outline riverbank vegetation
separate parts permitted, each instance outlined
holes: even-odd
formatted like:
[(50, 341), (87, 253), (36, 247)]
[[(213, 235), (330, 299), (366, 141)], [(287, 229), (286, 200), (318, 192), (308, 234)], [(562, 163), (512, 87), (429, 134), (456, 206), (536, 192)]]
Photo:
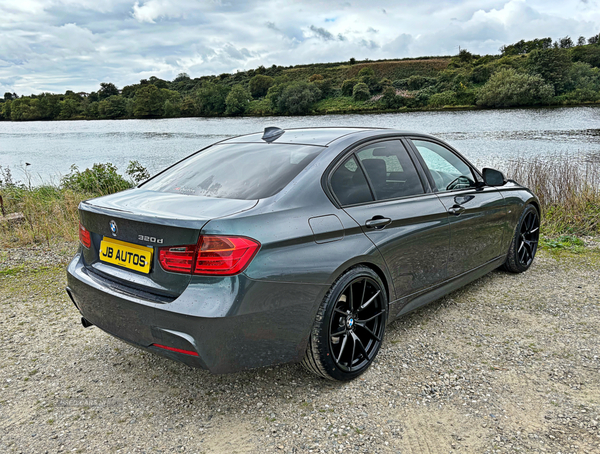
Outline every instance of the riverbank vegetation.
[[(133, 160), (122, 175), (113, 164), (95, 164), (92, 168), (81, 171), (75, 167), (56, 185), (29, 186), (13, 179), (8, 168), (0, 168), (0, 190), (7, 213), (20, 212), (24, 214), (24, 221), (19, 223), (0, 222), (0, 247), (6, 247), (39, 243), (48, 245), (57, 241), (76, 241), (78, 221), (77, 207), (80, 201), (126, 189), (149, 177), (148, 171), (139, 163)], [(508, 162), (503, 165), (506, 176), (532, 189), (539, 197), (543, 211), (542, 234), (542, 245), (552, 249), (580, 250), (583, 244), (581, 237), (600, 237), (600, 162), (584, 162), (573, 156), (564, 156), (560, 159), (545, 160), (541, 158), (524, 159)]]
[(293, 115), (393, 111), (466, 107), (500, 108), (505, 107), (600, 103), (600, 34), (587, 39), (581, 36), (575, 43), (569, 36), (553, 42), (551, 38), (536, 39), (503, 46), (498, 55), (475, 55), (464, 49), (455, 57), (426, 57), (415, 59), (372, 61), (315, 64), (284, 67), (275, 65), (227, 74), (194, 78), (182, 73), (171, 82), (153, 77), (119, 89), (111, 82), (102, 83), (98, 91), (90, 93), (67, 92), (63, 94), (42, 93), (38, 95), (22, 96), (6, 93), (0, 101), (0, 120), (12, 121), (41, 120), (142, 118), (256, 115)]
[(121, 175), (113, 164), (94, 164), (91, 169), (80, 170), (72, 165), (70, 173), (63, 177), (59, 184), (47, 184), (33, 187), (13, 179), (10, 169), (0, 166), (0, 194), (3, 200), (3, 209), (6, 214), (21, 212), (24, 216), (24, 220), (20, 222), (2, 222), (2, 214), (0, 214), (0, 247), (44, 243), (48, 245), (56, 241), (75, 241), (78, 236), (78, 205), (83, 200), (113, 193), (134, 187), (139, 182), (149, 177), (148, 171), (136, 161), (131, 161), (125, 172), (125, 176)]

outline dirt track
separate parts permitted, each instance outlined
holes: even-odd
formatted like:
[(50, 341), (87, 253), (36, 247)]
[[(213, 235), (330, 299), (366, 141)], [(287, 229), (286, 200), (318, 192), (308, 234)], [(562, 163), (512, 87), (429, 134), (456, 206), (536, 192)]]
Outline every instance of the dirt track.
[[(465, 288), (389, 326), (383, 347), (373, 368), (351, 384), (336, 384), (311, 376), (296, 364), (217, 377), (143, 352), (107, 336), (97, 328), (82, 329), (75, 309), (66, 297), (63, 261), (70, 251), (63, 252), (47, 251), (44, 258), (49, 268), (32, 270), (31, 262), (37, 251), (10, 251), (0, 257), (0, 452), (34, 453), (53, 452), (379, 452), (386, 453), (507, 452), (600, 453), (600, 252), (555, 257), (543, 252), (530, 271), (520, 276), (496, 271)], [(14, 268), (15, 253), (25, 268)]]

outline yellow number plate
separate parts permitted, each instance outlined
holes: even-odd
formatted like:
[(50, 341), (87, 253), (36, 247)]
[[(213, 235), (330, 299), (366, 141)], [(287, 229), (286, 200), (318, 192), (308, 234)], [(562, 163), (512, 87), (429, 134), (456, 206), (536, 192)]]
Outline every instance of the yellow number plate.
[(100, 261), (114, 264), (143, 273), (149, 273), (152, 260), (153, 248), (129, 243), (109, 238), (103, 238), (100, 247)]

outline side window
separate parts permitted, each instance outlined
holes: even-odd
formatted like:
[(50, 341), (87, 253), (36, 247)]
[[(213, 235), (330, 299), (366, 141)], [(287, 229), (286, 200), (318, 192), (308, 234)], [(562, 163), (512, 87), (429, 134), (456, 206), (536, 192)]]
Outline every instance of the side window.
[(354, 156), (350, 156), (331, 176), (331, 183), (332, 189), (337, 198), (343, 206), (373, 201), (373, 197), (363, 172), (355, 160)]
[(411, 159), (401, 142), (397, 140), (379, 142), (367, 146), (356, 153), (370, 181), (377, 200), (384, 200), (420, 194), (424, 192), (419, 176)]
[(413, 143), (423, 159), (433, 178), (438, 191), (446, 191), (460, 189), (467, 189), (475, 186), (476, 179), (468, 165), (466, 164), (452, 152), (444, 147), (432, 142), (413, 140)]

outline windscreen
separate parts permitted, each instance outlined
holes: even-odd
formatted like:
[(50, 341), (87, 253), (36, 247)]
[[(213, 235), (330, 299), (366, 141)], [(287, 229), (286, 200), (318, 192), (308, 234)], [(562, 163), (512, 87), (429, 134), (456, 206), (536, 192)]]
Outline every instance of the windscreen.
[(186, 159), (144, 184), (145, 189), (164, 192), (232, 199), (257, 199), (269, 197), (280, 191), (314, 159), (324, 149), (323, 147), (283, 144), (236, 143), (234, 144), (216, 144), (205, 150)]

